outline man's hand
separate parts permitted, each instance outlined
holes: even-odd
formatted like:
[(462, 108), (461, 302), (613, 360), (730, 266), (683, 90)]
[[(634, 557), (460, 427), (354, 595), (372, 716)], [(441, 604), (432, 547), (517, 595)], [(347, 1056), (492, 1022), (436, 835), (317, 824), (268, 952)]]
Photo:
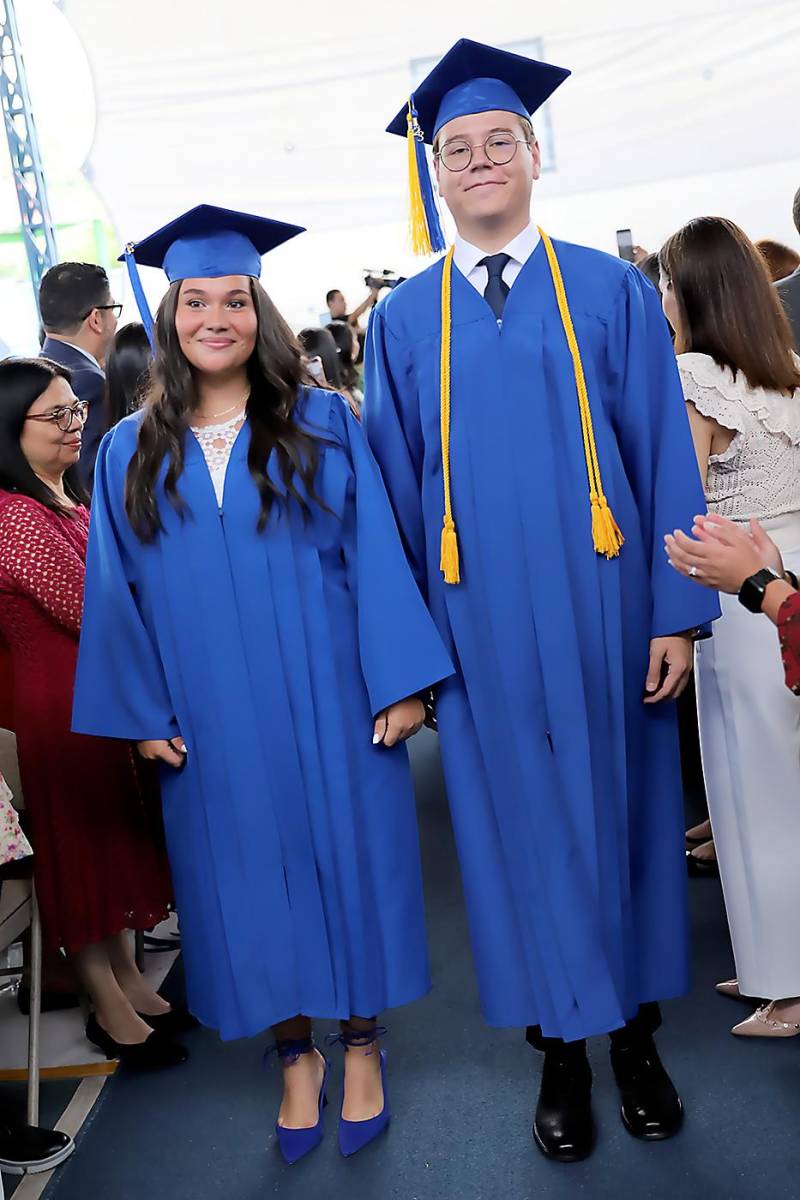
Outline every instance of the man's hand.
[(652, 639), (650, 645), (650, 663), (645, 685), (645, 696), (644, 703), (652, 705), (670, 699), (677, 699), (686, 688), (692, 671), (693, 653), (691, 637), (687, 634)]
[(185, 743), (179, 734), (170, 739), (141, 741), (137, 743), (137, 750), (141, 757), (149, 761), (160, 761), (178, 770), (185, 765), (187, 754)]
[(415, 735), (423, 725), (425, 717), (425, 708), (421, 700), (415, 697), (411, 697), (391, 706), (377, 716), (374, 727), (373, 744), (381, 744), (389, 748)]

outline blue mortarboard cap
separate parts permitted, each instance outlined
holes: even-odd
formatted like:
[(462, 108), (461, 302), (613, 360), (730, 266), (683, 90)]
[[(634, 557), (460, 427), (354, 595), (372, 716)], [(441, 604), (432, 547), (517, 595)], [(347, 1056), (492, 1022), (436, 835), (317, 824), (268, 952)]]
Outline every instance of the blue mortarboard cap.
[(305, 231), (303, 227), (211, 205), (202, 204), (191, 209), (149, 236), (136, 243), (129, 243), (119, 260), (127, 263), (132, 285), (143, 322), (152, 341), (152, 319), (137, 271), (137, 264), (164, 269), (170, 283), (187, 278), (216, 278), (241, 274), (259, 279), (263, 254)]
[[(431, 144), (439, 130), (453, 118), (496, 110), (512, 112), (525, 117), (532, 115), (571, 73), (566, 69), (467, 39), (460, 39), (445, 55), (414, 91), (411, 102), (424, 141)], [(387, 132), (407, 136), (408, 107), (404, 106), (387, 128)]]

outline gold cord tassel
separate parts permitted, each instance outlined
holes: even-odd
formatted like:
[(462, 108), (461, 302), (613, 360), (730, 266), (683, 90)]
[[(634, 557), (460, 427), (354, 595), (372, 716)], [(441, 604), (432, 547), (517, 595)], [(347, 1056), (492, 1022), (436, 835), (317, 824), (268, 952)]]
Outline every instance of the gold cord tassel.
[(447, 584), (458, 584), (460, 580), (458, 542), (453, 519), (445, 517), (441, 540), (440, 569)]
[(556, 293), (561, 318), (573, 362), (576, 387), (578, 396), (591, 506), (593, 544), (595, 551), (609, 559), (618, 556), (624, 539), (611, 510), (603, 490), (587, 387), (579, 348), (572, 321), (560, 268), (551, 239), (540, 227), (539, 232), (545, 247)]
[(450, 461), (450, 409), (451, 387), (450, 371), (451, 365), (451, 284), (454, 247), (451, 247), (444, 259), (441, 295), (441, 349), (440, 372), (440, 423), (444, 496), (444, 516), (441, 543), (440, 568), (447, 584), (460, 584), (459, 553), (457, 535), (452, 513)]
[(599, 497), (595, 495), (591, 498), (592, 528), (593, 542), (595, 550), (609, 558), (618, 556), (621, 547), (624, 543), (624, 539), (604, 495)]

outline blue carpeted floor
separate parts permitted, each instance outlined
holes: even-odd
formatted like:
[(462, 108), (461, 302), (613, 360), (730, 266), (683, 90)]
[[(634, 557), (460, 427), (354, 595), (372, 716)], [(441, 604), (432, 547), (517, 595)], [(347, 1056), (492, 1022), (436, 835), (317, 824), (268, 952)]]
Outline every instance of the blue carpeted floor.
[(800, 1040), (747, 1041), (731, 1038), (728, 1028), (748, 1010), (715, 994), (713, 984), (733, 973), (718, 883), (704, 880), (691, 883), (694, 930), (695, 988), (691, 998), (669, 1004), (658, 1044), (685, 1101), (688, 1122), (674, 1141), (649, 1145), (635, 1141), (621, 1128), (604, 1039), (592, 1043), (599, 1142), (591, 1161), (567, 1166), (547, 1163), (535, 1149), (528, 1133), (538, 1085), (539, 1057), (525, 1045), (521, 1032), (485, 1029), (479, 1015), (459, 881), (439, 771), (435, 739), (424, 732), (414, 748), (423, 841), (435, 990), (424, 1002), (388, 1015), (391, 1101), (395, 1118), (387, 1136), (354, 1160), (342, 1161), (336, 1148), (335, 1127), (341, 1064), (336, 1061), (325, 1144), (307, 1160), (289, 1169), (279, 1159), (272, 1130), (279, 1094), (278, 1072), (261, 1068), (261, 1052), (267, 1039), (224, 1045), (205, 1030), (190, 1036), (192, 1059), (186, 1067), (149, 1077), (116, 1077), (106, 1088), (74, 1155), (49, 1185), (46, 1200), (261, 1200), (275, 1195), (291, 1200), (540, 1200), (580, 1196), (598, 1200), (720, 1200), (800, 1197)]

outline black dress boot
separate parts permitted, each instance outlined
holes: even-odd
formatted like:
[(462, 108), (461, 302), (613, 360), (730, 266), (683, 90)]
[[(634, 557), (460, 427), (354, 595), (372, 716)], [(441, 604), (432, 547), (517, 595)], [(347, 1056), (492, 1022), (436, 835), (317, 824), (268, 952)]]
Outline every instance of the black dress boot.
[(675, 1135), (683, 1124), (683, 1106), (676, 1090), (659, 1057), (652, 1034), (635, 1021), (611, 1035), (610, 1063), (621, 1095), (621, 1116), (624, 1126), (632, 1135), (644, 1140), (663, 1140)]
[(544, 1050), (544, 1062), (539, 1097), (533, 1123), (533, 1138), (540, 1151), (548, 1158), (561, 1162), (577, 1162), (589, 1157), (594, 1145), (595, 1129), (591, 1106), (592, 1073), (586, 1053), (585, 1041), (566, 1043), (556, 1039), (543, 1039), (537, 1030), (528, 1029), (527, 1041), (536, 1048)]

